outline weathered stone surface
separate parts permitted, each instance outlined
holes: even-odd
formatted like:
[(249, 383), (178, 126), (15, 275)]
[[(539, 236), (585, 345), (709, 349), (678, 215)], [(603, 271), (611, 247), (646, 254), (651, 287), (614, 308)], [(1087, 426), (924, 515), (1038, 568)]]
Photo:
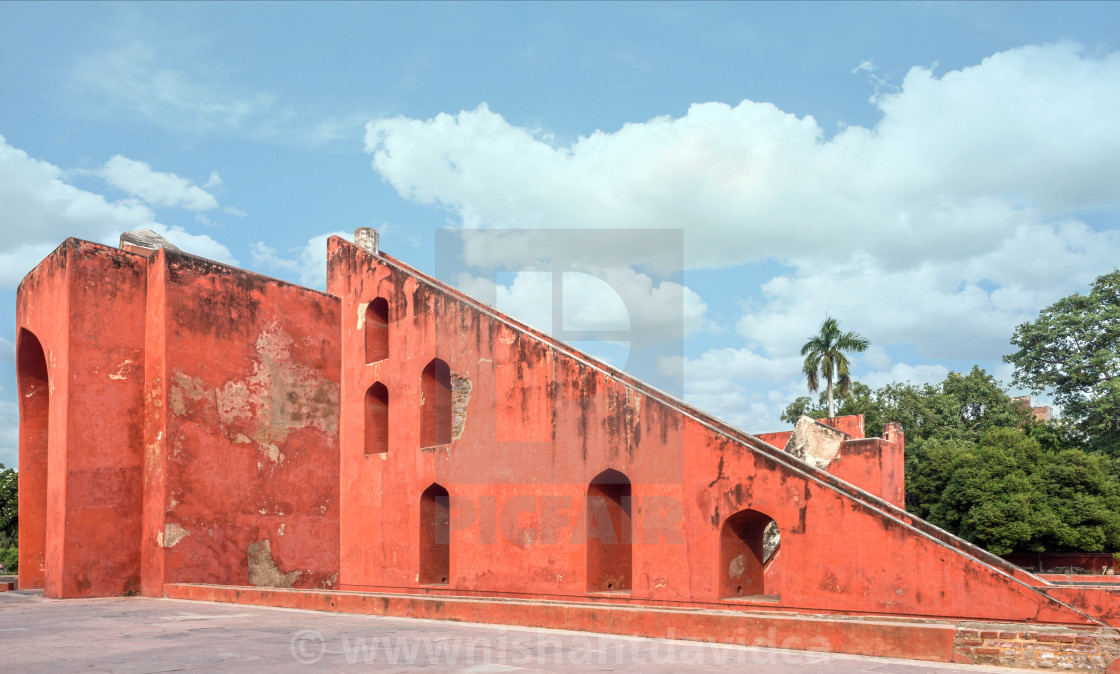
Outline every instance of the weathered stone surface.
[(166, 239), (150, 229), (142, 229), (123, 233), (120, 238), (120, 247), (127, 250), (129, 246), (155, 251), (162, 248), (171, 251), (179, 252), (179, 249)]
[(849, 438), (848, 434), (803, 415), (799, 420), (785, 448), (787, 452), (823, 470), (834, 460), (838, 453), (842, 442)]

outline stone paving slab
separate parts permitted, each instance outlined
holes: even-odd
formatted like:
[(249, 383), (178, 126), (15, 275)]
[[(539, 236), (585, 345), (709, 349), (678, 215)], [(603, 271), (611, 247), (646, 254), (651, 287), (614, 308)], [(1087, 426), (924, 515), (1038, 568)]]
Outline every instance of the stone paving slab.
[(553, 674), (572, 672), (743, 672), (763, 674), (826, 672), (840, 674), (976, 674), (1024, 670), (926, 663), (882, 658), (782, 650), (463, 623), (331, 613), (178, 600), (133, 597), (77, 600), (52, 600), (18, 591), (0, 594), (0, 671), (35, 673), (110, 672), (125, 674), (152, 674), (160, 672), (383, 672), (453, 672), (467, 674)]

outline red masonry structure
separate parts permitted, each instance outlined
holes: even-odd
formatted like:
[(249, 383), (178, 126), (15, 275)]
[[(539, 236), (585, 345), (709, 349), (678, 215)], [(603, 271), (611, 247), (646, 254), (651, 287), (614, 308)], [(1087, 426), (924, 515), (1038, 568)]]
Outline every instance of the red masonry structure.
[(1111, 588), (1044, 580), (905, 513), (902, 429), (890, 423), (883, 438), (864, 438), (860, 416), (829, 421), (843, 436), (834, 457), (820, 467), (783, 450), (790, 433), (751, 436), (480, 303), (386, 254), (333, 237), (328, 243), (328, 293), (321, 293), (162, 247), (126, 245), (124, 250), (69, 238), (26, 277), (18, 290), (17, 360), (20, 406), (20, 587), (43, 587), (48, 597), (170, 596), (732, 641), (770, 630), (846, 652), (977, 662), (1005, 662), (1027, 647), (992, 654), (962, 642), (966, 622), (1018, 623), (1019, 643), (1038, 630), (1079, 631), (1083, 653), (1068, 661), (1102, 671), (1120, 652), (1111, 626), (1120, 626), (1120, 594)]

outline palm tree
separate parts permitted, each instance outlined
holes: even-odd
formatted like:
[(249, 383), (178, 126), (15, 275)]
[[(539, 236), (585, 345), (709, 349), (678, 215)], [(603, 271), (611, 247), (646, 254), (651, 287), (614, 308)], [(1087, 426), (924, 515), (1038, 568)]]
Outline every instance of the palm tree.
[(870, 342), (854, 332), (841, 333), (836, 320), (826, 316), (818, 334), (810, 338), (801, 350), (801, 355), (805, 358), (803, 371), (806, 376), (809, 392), (814, 393), (819, 389), (819, 377), (823, 376), (827, 384), (829, 408), (829, 418), (833, 418), (835, 413), (834, 390), (839, 396), (847, 395), (851, 382), (849, 371), (849, 362), (844, 352), (864, 352), (868, 347)]

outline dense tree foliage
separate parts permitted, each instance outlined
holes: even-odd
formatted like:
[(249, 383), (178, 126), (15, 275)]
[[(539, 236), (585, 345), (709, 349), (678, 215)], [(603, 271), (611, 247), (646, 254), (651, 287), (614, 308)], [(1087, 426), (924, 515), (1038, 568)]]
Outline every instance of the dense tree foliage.
[[(876, 390), (853, 381), (848, 394), (838, 401), (838, 414), (864, 414), (867, 436), (880, 436), (884, 421), (900, 422), (906, 435), (906, 505), (911, 512), (994, 553), (1120, 550), (1120, 461), (1078, 448), (1077, 434), (1059, 423), (1037, 423), (1028, 409), (1010, 398), (997, 381), (978, 366), (967, 374), (951, 373), (938, 385), (890, 384)], [(793, 423), (802, 413), (817, 418), (827, 417), (827, 402), (822, 394), (816, 403), (807, 397), (800, 397), (784, 411), (782, 419)]]
[(0, 548), (16, 547), (18, 540), (18, 497), (17, 493), (18, 475), (14, 469), (7, 469), (0, 462)]
[[(981, 368), (974, 367), (968, 374), (950, 373), (944, 381), (936, 385), (916, 385), (909, 383), (893, 383), (875, 390), (857, 381), (852, 382), (848, 393), (840, 398), (837, 411), (839, 415), (864, 414), (865, 434), (869, 437), (881, 435), (884, 422), (900, 422), (907, 435), (908, 448), (921, 444), (929, 438), (975, 440), (986, 430), (993, 427), (1020, 427), (1031, 418), (1030, 411), (1011, 399), (994, 378)], [(815, 405), (810, 398), (802, 396), (786, 407), (781, 419), (792, 424), (803, 414), (816, 418), (828, 417), (827, 403), (823, 394)]]
[(1041, 311), (1037, 319), (1019, 326), (1011, 340), (1017, 351), (1004, 359), (1016, 367), (1014, 383), (1037, 393), (1052, 392), (1056, 403), (1063, 407), (1063, 416), (1070, 421), (1087, 447), (1117, 455), (1120, 451), (1120, 269), (1096, 279), (1088, 295), (1075, 294), (1062, 299)]
[(1044, 450), (1040, 442), (1021, 428), (994, 428), (984, 433), (977, 442), (935, 441), (923, 446), (923, 461), (918, 462), (913, 486), (918, 502), (911, 510), (937, 525), (998, 554), (1017, 552), (1075, 551), (1092, 552), (1120, 549), (1120, 483), (1109, 458), (1070, 447), (1054, 453)]

